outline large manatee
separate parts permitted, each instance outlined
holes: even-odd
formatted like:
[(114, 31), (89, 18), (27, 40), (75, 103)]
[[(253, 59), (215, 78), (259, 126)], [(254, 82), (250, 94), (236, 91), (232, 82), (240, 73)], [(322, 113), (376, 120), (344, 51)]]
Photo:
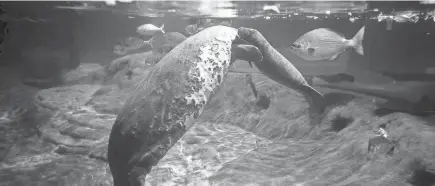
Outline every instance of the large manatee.
[[(138, 85), (134, 93), (126, 102), (123, 109), (118, 116), (111, 131), (108, 148), (108, 159), (115, 186), (144, 185), (146, 176), (150, 171), (167, 152), (193, 124), (202, 112), (205, 106), (221, 85), (232, 62), (232, 58), (245, 56), (250, 58), (260, 60), (262, 59), (261, 53), (255, 47), (248, 45), (241, 45), (232, 49), (232, 43), (237, 35), (237, 29), (224, 26), (215, 26), (206, 29), (182, 42), (173, 49), (156, 64), (148, 75)], [(234, 55), (231, 51), (237, 51), (242, 54)], [(243, 52), (252, 52), (244, 55)]]
[[(287, 61), (277, 57), (277, 50), (266, 50), (264, 44), (268, 44), (259, 32), (252, 32), (252, 36), (242, 30), (220, 25), (207, 28), (200, 32), (188, 38), (173, 49), (159, 61), (137, 87), (134, 93), (127, 101), (115, 122), (110, 135), (108, 150), (108, 159), (115, 186), (144, 185), (146, 176), (151, 170), (175, 143), (186, 133), (203, 111), (205, 106), (213, 96), (224, 80), (230, 66), (236, 58), (254, 62), (260, 68), (267, 68), (266, 75), (274, 80), (278, 77), (272, 71), (279, 72), (278, 82), (287, 85), (291, 84), (290, 88), (298, 89), (312, 100), (316, 98), (323, 98), (320, 94), (309, 86), (297, 70)], [(241, 39), (250, 42), (257, 46), (247, 45), (232, 45), (234, 40), (242, 34)], [(263, 65), (264, 52), (268, 52), (266, 60)]]

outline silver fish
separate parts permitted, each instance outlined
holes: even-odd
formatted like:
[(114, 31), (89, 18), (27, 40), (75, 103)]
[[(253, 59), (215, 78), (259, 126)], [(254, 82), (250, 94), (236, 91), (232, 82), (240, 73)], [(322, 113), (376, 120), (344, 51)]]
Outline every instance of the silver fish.
[(326, 59), (330, 60), (334, 60), (343, 52), (350, 47), (355, 48), (357, 53), (363, 55), (363, 49), (362, 42), (364, 34), (364, 28), (363, 26), (351, 40), (347, 39), (342, 35), (330, 29), (322, 28), (316, 29), (306, 33), (300, 37), (290, 46), (290, 50), (297, 55), (302, 58), (309, 61), (325, 60)]
[(160, 28), (152, 24), (145, 24), (138, 27), (137, 26), (136, 32), (142, 35), (151, 35), (151, 36), (155, 34), (156, 33), (160, 33), (165, 34), (164, 28), (164, 24), (162, 24), (162, 26)]
[(276, 4), (274, 5), (264, 5), (263, 7), (263, 11), (267, 12), (268, 11), (279, 14), (280, 12), (279, 7), (280, 9), (280, 4)]

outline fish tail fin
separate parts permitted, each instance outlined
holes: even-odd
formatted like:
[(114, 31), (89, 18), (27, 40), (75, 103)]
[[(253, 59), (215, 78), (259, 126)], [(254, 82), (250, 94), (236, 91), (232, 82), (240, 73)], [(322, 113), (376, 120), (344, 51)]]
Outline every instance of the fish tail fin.
[(311, 126), (319, 125), (324, 117), (324, 113), (326, 106), (325, 100), (323, 95), (319, 92), (313, 88), (309, 86), (306, 86), (309, 88), (307, 92), (304, 96), (307, 101), (309, 105), (309, 117)]
[(160, 28), (162, 33), (165, 34), (164, 28), (164, 24), (162, 24), (162, 26)]
[(353, 47), (355, 48), (356, 52), (360, 54), (360, 55), (364, 55), (364, 52), (362, 42), (364, 37), (365, 27), (364, 25), (356, 34), (352, 39)]

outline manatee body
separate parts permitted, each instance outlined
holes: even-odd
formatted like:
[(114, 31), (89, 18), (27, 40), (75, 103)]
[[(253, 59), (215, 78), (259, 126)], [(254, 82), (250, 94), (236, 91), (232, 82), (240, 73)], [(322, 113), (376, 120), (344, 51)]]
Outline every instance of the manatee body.
[[(206, 29), (193, 36), (188, 38), (174, 48), (156, 64), (148, 75), (140, 82), (132, 96), (128, 99), (113, 126), (110, 136), (108, 148), (108, 159), (115, 186), (144, 185), (146, 176), (151, 170), (167, 152), (184, 134), (193, 124), (203, 111), (205, 106), (221, 85), (232, 62), (232, 41), (236, 38), (237, 29), (224, 26), (215, 26)], [(247, 51), (245, 48), (240, 51)]]
[(310, 122), (312, 125), (319, 124), (322, 120), (325, 108), (326, 107), (323, 95), (315, 89), (311, 87), (304, 77), (294, 65), (275, 49), (274, 49), (261, 33), (254, 29), (250, 28), (240, 27), (238, 30), (238, 36), (242, 39), (251, 44), (259, 49), (263, 57), (263, 61), (254, 61), (254, 63), (260, 71), (271, 79), (285, 86), (298, 92), (304, 96), (310, 106), (310, 113), (309, 111)]

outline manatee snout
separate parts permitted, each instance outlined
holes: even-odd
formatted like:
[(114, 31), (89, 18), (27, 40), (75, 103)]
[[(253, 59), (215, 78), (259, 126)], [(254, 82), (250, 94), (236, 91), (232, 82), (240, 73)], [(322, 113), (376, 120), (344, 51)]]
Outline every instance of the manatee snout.
[(254, 36), (256, 32), (259, 32), (256, 30), (251, 28), (241, 27), (238, 29), (238, 37), (239, 35), (240, 39), (242, 39), (252, 44), (253, 40), (253, 36)]

